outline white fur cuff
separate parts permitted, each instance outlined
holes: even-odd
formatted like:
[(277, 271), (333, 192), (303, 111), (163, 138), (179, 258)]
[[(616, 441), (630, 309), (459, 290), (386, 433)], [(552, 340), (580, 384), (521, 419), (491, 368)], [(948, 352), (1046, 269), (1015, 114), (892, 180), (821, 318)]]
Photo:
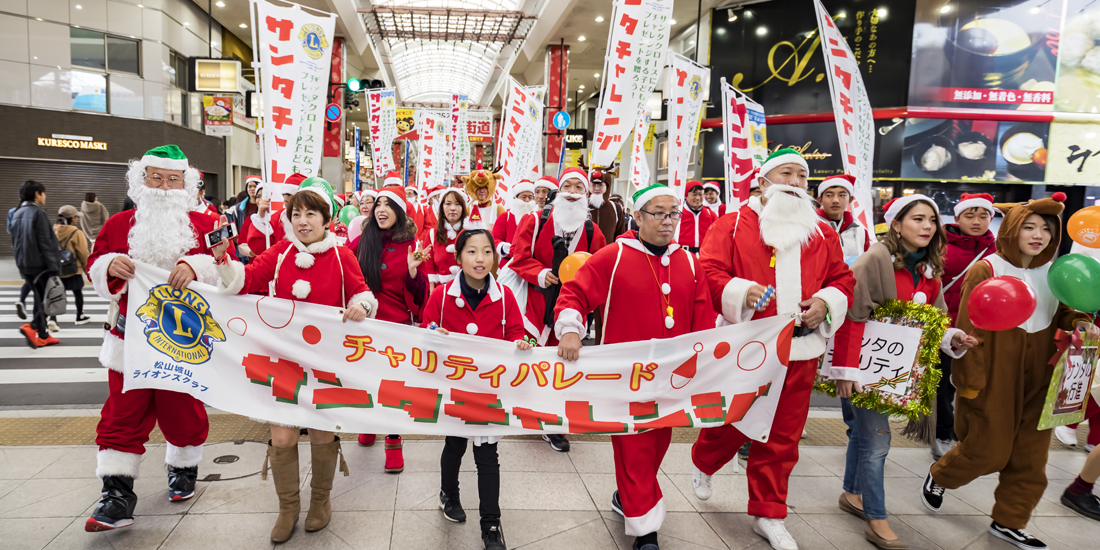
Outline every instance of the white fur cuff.
[(845, 320), (848, 306), (848, 300), (845, 294), (839, 290), (833, 287), (824, 287), (812, 296), (822, 299), (826, 304), (828, 308), (828, 317), (832, 323), (824, 321), (820, 324), (817, 330), (826, 339), (833, 337)]
[(819, 358), (825, 353), (827, 341), (821, 334), (821, 330), (816, 330), (805, 336), (792, 339), (790, 355), (790, 360), (795, 361), (801, 361), (815, 359)]
[(827, 374), (828, 378), (835, 381), (841, 381), (839, 380), (859, 382), (859, 368), (842, 367), (832, 366)]
[(186, 468), (196, 466), (201, 462), (202, 458), (203, 445), (179, 447), (167, 442), (165, 461), (167, 465), (179, 468)]
[(541, 271), (538, 276), (538, 284), (540, 288), (548, 288), (548, 285), (546, 281), (546, 276), (551, 273), (551, 269), (548, 268)]
[(220, 293), (233, 295), (240, 293), (244, 286), (245, 280), (245, 266), (241, 263), (230, 259), (227, 263), (215, 266), (219, 280), (217, 284)]
[(216, 269), (213, 256), (207, 255), (189, 255), (181, 258), (179, 261), (187, 264), (194, 271), (197, 281), (206, 284), (213, 286), (217, 286), (219, 279), (219, 275)]
[(955, 359), (958, 359), (964, 356), (967, 350), (955, 351), (951, 345), (952, 340), (955, 334), (961, 334), (964, 332), (957, 328), (948, 328), (945, 332), (940, 344), (940, 347), (943, 352)]
[(248, 257), (252, 257), (253, 253), (247, 243), (241, 242), (238, 247), (238, 252), (239, 250), (241, 256)]
[(108, 300), (116, 298), (109, 290), (108, 281), (108, 269), (111, 262), (117, 257), (127, 255), (118, 253), (108, 253), (101, 256), (93, 263), (88, 273), (96, 293), (102, 298)]
[(498, 255), (505, 256), (509, 255), (510, 251), (510, 243), (506, 242), (498, 243), (497, 248)]
[(347, 305), (366, 303), (368, 304), (368, 309), (367, 318), (375, 318), (378, 310), (378, 302), (374, 295), (371, 291), (366, 291), (352, 296), (349, 300)]
[(751, 287), (757, 283), (749, 280), (738, 278), (732, 278), (725, 286), (723, 290), (721, 304), (721, 314), (730, 324), (745, 323), (752, 319), (755, 310), (743, 307), (748, 292)]
[(662, 525), (666, 515), (666, 506), (662, 497), (648, 512), (642, 516), (634, 517), (625, 516), (625, 533), (627, 536), (638, 537), (657, 532)]
[(137, 479), (138, 477), (142, 455), (132, 453), (128, 453), (111, 449), (102, 449), (97, 452), (97, 461), (96, 476), (101, 479), (107, 476), (123, 476)]
[(557, 318), (555, 326), (555, 335), (560, 340), (565, 334), (572, 333), (580, 335), (584, 335), (587, 324), (584, 315), (583, 317), (579, 311), (569, 308), (561, 311)]
[(270, 220), (257, 214), (252, 214), (251, 219), (254, 227), (264, 235), (270, 235), (273, 233), (273, 229)]
[(109, 332), (105, 332), (103, 342), (99, 356), (99, 360), (104, 367), (117, 372), (123, 373), (124, 351), (124, 340)]

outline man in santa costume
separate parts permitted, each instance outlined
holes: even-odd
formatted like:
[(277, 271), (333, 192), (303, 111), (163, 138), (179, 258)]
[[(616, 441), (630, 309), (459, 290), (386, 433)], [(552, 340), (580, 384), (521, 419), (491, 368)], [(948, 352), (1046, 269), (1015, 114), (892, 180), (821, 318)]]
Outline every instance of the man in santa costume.
[[(198, 189), (195, 195), (195, 200), (191, 208), (195, 212), (214, 217), (216, 219), (220, 219), (221, 214), (215, 206), (205, 198), (205, 185), (203, 179), (203, 173), (199, 171), (199, 176)], [(189, 168), (194, 170), (194, 167)]]
[(720, 198), (721, 194), (720, 186), (712, 181), (708, 181), (703, 185), (704, 193), (704, 206), (710, 209), (719, 217), (726, 213), (726, 205), (722, 203)]
[[(240, 236), (248, 246), (248, 251), (253, 257), (261, 254), (270, 246), (285, 239), (285, 230), (283, 221), (286, 217), (282, 209), (276, 212), (271, 209), (271, 201), (265, 198), (261, 198), (258, 205), (257, 213), (251, 216), (252, 226), (248, 234)], [(284, 202), (297, 191), (299, 186), (306, 178), (303, 174), (293, 173), (281, 184), (275, 183), (265, 184), (265, 188), (270, 187), (271, 191), (281, 193)]]
[(97, 431), (97, 476), (103, 481), (102, 498), (84, 527), (89, 533), (132, 525), (137, 498), (133, 488), (150, 431), (158, 424), (167, 442), (168, 497), (173, 502), (192, 499), (209, 423), (203, 403), (184, 393), (149, 389), (133, 389), (123, 394), (123, 341), (127, 328), (141, 336), (140, 322), (125, 318), (128, 298), (126, 281), (134, 276), (135, 260), (171, 271), (167, 284), (182, 289), (195, 280), (214, 285), (219, 281), (211, 252), (205, 245), (205, 234), (214, 230), (219, 223), (211, 217), (191, 210), (198, 187), (199, 176), (176, 145), (165, 145), (148, 151), (140, 160), (132, 160), (127, 175), (129, 196), (137, 208), (113, 215), (105, 224), (88, 259), (89, 276), (98, 295), (113, 302), (108, 318), (111, 328), (104, 338), (99, 360), (107, 368), (110, 393), (102, 409)]
[(821, 206), (817, 211), (818, 216), (839, 234), (844, 255), (846, 260), (853, 260), (868, 250), (874, 239), (865, 227), (857, 222), (848, 208), (855, 191), (855, 177), (847, 174), (828, 176), (817, 186), (817, 199)]
[(610, 174), (605, 170), (596, 169), (591, 172), (591, 191), (589, 195), (589, 216), (600, 230), (609, 244), (626, 232), (625, 221), (625, 212), (622, 207), (610, 200)]
[(710, 208), (704, 207), (703, 202), (704, 194), (703, 190), (704, 186), (700, 181), (689, 181), (687, 185), (683, 211), (680, 221), (678, 243), (689, 252), (698, 253), (705, 236), (712, 224), (717, 221), (718, 217)]
[[(427, 217), (427, 213), (420, 199), (420, 191), (415, 185), (405, 186), (405, 194), (408, 201), (412, 206), (412, 209), (408, 212), (408, 216), (416, 223), (419, 235), (429, 227), (426, 223)], [(387, 176), (386, 181), (390, 182), (390, 176)], [(397, 172), (392, 172), (395, 176)]]
[[(541, 345), (557, 345), (557, 337), (551, 333), (554, 325), (554, 309), (561, 287), (557, 272), (565, 257), (576, 252), (594, 253), (606, 244), (603, 235), (588, 218), (588, 204), (587, 197), (589, 182), (586, 172), (579, 168), (568, 168), (563, 172), (560, 188), (551, 206), (520, 219), (510, 251), (513, 259), (508, 267), (526, 282), (526, 288), (519, 293), (526, 294), (524, 325), (526, 332)], [(555, 451), (567, 452), (570, 446), (563, 434), (543, 435)]]
[(534, 195), (536, 203), (539, 209), (545, 208), (547, 201), (550, 194), (559, 190), (559, 184), (557, 178), (548, 175), (544, 175), (535, 182), (535, 188)]
[(492, 233), (496, 244), (496, 251), (499, 257), (499, 267), (505, 267), (511, 260), (511, 244), (515, 236), (519, 222), (525, 215), (539, 210), (534, 197), (534, 184), (527, 180), (522, 180), (510, 190), (512, 196), (509, 209), (497, 219), (492, 229)]
[[(656, 184), (634, 193), (640, 230), (626, 233), (613, 243), (597, 251), (580, 269), (574, 279), (564, 285), (557, 303), (555, 333), (560, 340), (558, 355), (568, 361), (577, 360), (583, 335), (587, 332), (586, 315), (599, 309), (604, 316), (602, 343), (631, 342), (670, 338), (714, 327), (715, 318), (706, 275), (694, 256), (674, 243), (676, 218), (680, 211), (676, 194), (665, 185)], [(657, 475), (671, 440), (672, 428), (662, 428), (631, 435), (612, 436), (617, 490), (612, 496), (612, 508), (625, 517), (625, 535), (636, 537), (633, 548), (637, 550), (658, 550), (657, 533), (664, 520), (666, 509)]]
[[(753, 443), (747, 467), (749, 497), (748, 514), (755, 517), (753, 531), (767, 539), (775, 550), (797, 550), (797, 544), (785, 528), (788, 477), (798, 460), (798, 443), (808, 415), (809, 401), (819, 358), (825, 351), (826, 343), (843, 322), (856, 282), (844, 259), (838, 235), (817, 217), (807, 191), (808, 164), (796, 150), (785, 148), (772, 153), (761, 166), (759, 181), (763, 196), (752, 196), (737, 212), (725, 215), (711, 227), (700, 254), (700, 263), (707, 274), (713, 305), (721, 314), (718, 324), (735, 324), (778, 315), (796, 322), (788, 367), (768, 441)], [(703, 501), (712, 496), (712, 475), (730, 461), (748, 438), (733, 426), (702, 429), (692, 450), (694, 492)]]

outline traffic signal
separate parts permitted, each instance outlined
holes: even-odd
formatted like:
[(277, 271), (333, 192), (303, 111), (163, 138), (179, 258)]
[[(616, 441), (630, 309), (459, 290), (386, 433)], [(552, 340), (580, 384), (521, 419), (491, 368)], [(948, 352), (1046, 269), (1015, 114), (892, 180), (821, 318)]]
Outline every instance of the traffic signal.
[(352, 78), (348, 80), (346, 85), (349, 92), (354, 93), (360, 92), (363, 88), (361, 81), (358, 79)]

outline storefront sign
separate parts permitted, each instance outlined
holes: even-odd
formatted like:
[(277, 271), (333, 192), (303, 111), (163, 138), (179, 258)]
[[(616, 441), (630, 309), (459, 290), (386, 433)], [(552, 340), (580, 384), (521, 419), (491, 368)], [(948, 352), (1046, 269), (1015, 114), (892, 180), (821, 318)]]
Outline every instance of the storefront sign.
[(595, 166), (608, 166), (621, 150), (625, 140), (634, 127), (640, 112), (639, 105), (645, 105), (656, 86), (661, 75), (668, 47), (673, 0), (650, 0), (643, 2), (615, 1), (603, 73), (603, 85), (596, 121), (592, 160)]
[(238, 92), (238, 82), (241, 72), (240, 61), (227, 59), (212, 59), (190, 58), (189, 77), (191, 87), (190, 92)]
[(470, 142), (477, 143), (491, 143), (494, 137), (493, 128), (493, 119), (494, 113), (490, 110), (468, 110), (466, 114), (467, 121), (466, 125), (467, 131), (467, 136)]
[(680, 198), (684, 196), (688, 179), (687, 170), (691, 160), (690, 156), (698, 136), (703, 101), (704, 87), (708, 85), (710, 69), (700, 65), (681, 55), (673, 53), (666, 91), (670, 96), (668, 129), (669, 133), (669, 151), (670, 161), (668, 177), (668, 185)]
[(232, 135), (233, 114), (233, 101), (232, 97), (226, 96), (203, 96), (205, 134), (209, 136), (228, 136)]
[(1050, 125), (1049, 150), (1046, 154), (1046, 165), (1045, 182), (1055, 184), (1079, 184), (1094, 185), (1100, 181), (1100, 124), (1080, 123), (1054, 123)]
[[(807, 161), (810, 171), (809, 178), (818, 179), (833, 175), (845, 173), (835, 123), (825, 122), (798, 124), (774, 124), (767, 127), (769, 153), (782, 148), (790, 147), (800, 152)], [(875, 121), (875, 161), (874, 178), (895, 178), (904, 177), (902, 165), (903, 137), (905, 130), (904, 119), (882, 119)], [(710, 149), (704, 151), (709, 154)]]
[(393, 142), (397, 136), (397, 127), (392, 123), (396, 118), (397, 109), (395, 95), (395, 88), (367, 89), (366, 97), (368, 101), (370, 138), (372, 149), (372, 159), (375, 176), (381, 178), (396, 167), (393, 152)]
[(565, 146), (567, 150), (581, 150), (587, 148), (588, 132), (586, 129), (566, 129)]
[(51, 138), (37, 137), (37, 146), (76, 149), (99, 150), (107, 151), (107, 143), (93, 141), (91, 137), (75, 136), (70, 136), (55, 134)]

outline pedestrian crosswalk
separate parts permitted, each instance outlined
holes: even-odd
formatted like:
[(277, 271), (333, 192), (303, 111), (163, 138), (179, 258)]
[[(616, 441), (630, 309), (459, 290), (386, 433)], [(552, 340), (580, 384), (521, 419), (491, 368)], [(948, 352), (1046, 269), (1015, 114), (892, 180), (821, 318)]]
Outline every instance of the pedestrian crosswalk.
[[(97, 405), (102, 404), (108, 392), (107, 371), (98, 360), (104, 333), (103, 329), (110, 303), (94, 293), (90, 285), (84, 288), (84, 313), (91, 318), (90, 322), (77, 326), (74, 299), (71, 293), (67, 293), (68, 301), (67, 313), (58, 317), (59, 332), (53, 334), (61, 343), (52, 346), (36, 349), (29, 348), (18, 327), (28, 322), (17, 315), (15, 304), (19, 299), (20, 285), (0, 285), (0, 406)], [(28, 296), (25, 303), (29, 320), (33, 307), (33, 296)]]

